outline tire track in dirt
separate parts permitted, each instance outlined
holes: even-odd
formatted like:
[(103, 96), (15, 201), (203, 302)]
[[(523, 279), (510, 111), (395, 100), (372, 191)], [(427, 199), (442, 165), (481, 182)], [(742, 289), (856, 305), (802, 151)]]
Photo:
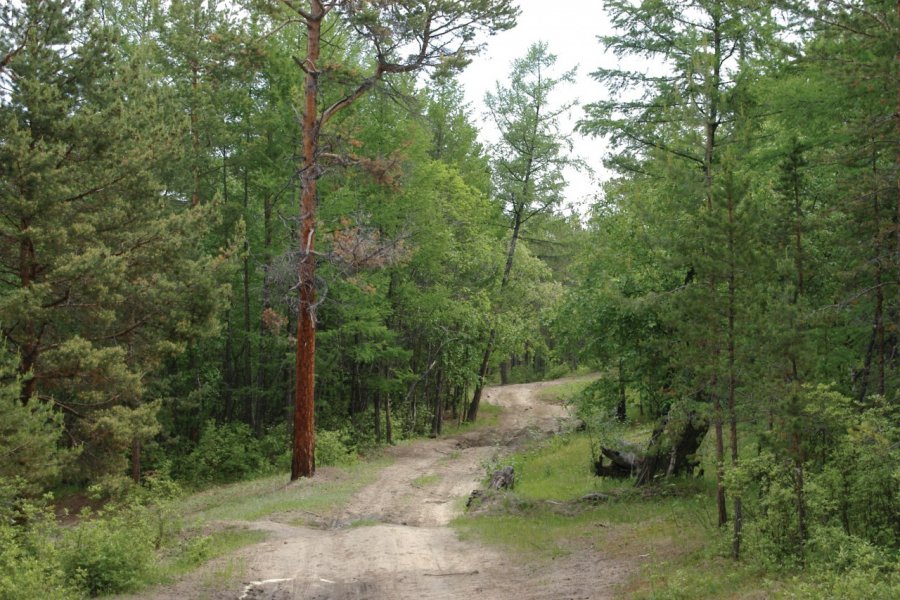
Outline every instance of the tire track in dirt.
[[(445, 600), (478, 597), (493, 600), (529, 600), (541, 598), (611, 599), (613, 587), (626, 572), (620, 564), (597, 555), (573, 555), (551, 562), (528, 562), (473, 542), (460, 541), (448, 523), (463, 511), (464, 500), (485, 475), (484, 465), (530, 439), (555, 433), (567, 416), (563, 407), (539, 401), (537, 391), (553, 382), (487, 388), (484, 401), (504, 407), (498, 426), (440, 439), (415, 441), (388, 450), (394, 462), (381, 470), (376, 481), (359, 491), (328, 528), (300, 527), (269, 521), (244, 524), (271, 533), (268, 541), (239, 551), (247, 560), (247, 582), (240, 588), (213, 593), (214, 599), (279, 600)], [(170, 587), (168, 597), (192, 598), (190, 585)]]

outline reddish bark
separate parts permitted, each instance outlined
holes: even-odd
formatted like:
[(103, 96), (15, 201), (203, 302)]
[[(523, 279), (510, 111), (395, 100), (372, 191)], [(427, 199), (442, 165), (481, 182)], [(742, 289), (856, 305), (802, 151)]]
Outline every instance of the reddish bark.
[(315, 243), (315, 223), (317, 203), (317, 181), (318, 177), (317, 144), (319, 126), (317, 102), (318, 82), (318, 63), (321, 41), (321, 23), (326, 13), (320, 0), (312, 0), (310, 12), (306, 19), (307, 31), (307, 56), (304, 68), (306, 74), (305, 91), (305, 111), (303, 121), (303, 167), (301, 173), (301, 206), (299, 284), (299, 305), (297, 337), (295, 409), (291, 480), (313, 476), (315, 471), (314, 375), (315, 357), (315, 276), (316, 272)]

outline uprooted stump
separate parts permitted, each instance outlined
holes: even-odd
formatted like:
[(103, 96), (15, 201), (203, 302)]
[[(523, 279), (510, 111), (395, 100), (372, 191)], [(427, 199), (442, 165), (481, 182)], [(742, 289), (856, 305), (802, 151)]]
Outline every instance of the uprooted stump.
[(494, 472), (491, 477), (491, 478), (487, 488), (497, 490), (506, 489), (510, 489), (514, 488), (515, 478), (514, 468), (511, 466), (507, 466)]
[[(655, 428), (644, 452), (639, 454), (633, 447), (625, 447), (621, 450), (611, 448), (601, 447), (601, 455), (595, 465), (595, 472), (598, 476), (622, 478), (636, 476), (636, 486), (649, 484), (659, 476), (668, 477), (681, 474), (691, 474), (700, 462), (694, 457), (709, 428), (709, 421), (694, 411), (689, 411), (683, 418), (675, 419), (668, 414)], [(609, 460), (609, 464), (605, 464), (604, 457)]]
[(486, 490), (475, 489), (470, 495), (466, 503), (466, 508), (471, 508), (480, 504), (488, 497), (493, 495), (493, 491), (513, 489), (515, 481), (515, 475), (513, 466), (508, 466), (501, 469), (494, 471), (489, 482)]

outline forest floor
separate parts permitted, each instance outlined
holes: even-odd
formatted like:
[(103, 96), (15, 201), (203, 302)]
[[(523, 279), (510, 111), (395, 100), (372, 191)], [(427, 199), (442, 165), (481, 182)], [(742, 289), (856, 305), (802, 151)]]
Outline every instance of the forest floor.
[[(379, 470), (373, 482), (356, 493), (348, 503), (329, 512), (287, 511), (253, 521), (229, 521), (218, 524), (223, 527), (265, 531), (266, 540), (215, 560), (173, 584), (157, 587), (135, 597), (144, 600), (181, 598), (297, 600), (402, 599), (452, 599), (476, 597), (495, 600), (552, 598), (593, 599), (610, 598), (629, 573), (629, 564), (590, 547), (552, 560), (512, 554), (474, 541), (462, 541), (449, 523), (465, 510), (465, 500), (485, 476), (487, 465), (496, 464), (503, 456), (533, 440), (558, 433), (569, 418), (563, 406), (542, 400), (540, 390), (559, 381), (486, 388), (485, 402), (502, 407), (497, 424), (436, 439), (409, 442), (387, 450), (390, 464), (371, 467)], [(337, 477), (332, 470), (322, 469), (314, 479)]]

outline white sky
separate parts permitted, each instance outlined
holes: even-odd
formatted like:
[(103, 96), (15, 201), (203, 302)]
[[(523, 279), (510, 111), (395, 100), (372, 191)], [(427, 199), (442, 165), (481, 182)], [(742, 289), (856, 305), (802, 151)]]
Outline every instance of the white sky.
[[(547, 41), (551, 53), (556, 54), (558, 73), (578, 65), (576, 84), (560, 87), (554, 103), (575, 99), (581, 105), (574, 108), (567, 122), (561, 123), (563, 129), (571, 131), (583, 113), (582, 106), (599, 99), (605, 94), (604, 88), (588, 75), (606, 62), (607, 67), (610, 62), (596, 36), (611, 32), (600, 0), (517, 0), (521, 11), (516, 28), (488, 38), (486, 48), (459, 77), (473, 111), (473, 116), (483, 132), (482, 141), (488, 143), (496, 139), (496, 129), (489, 123), (483, 99), (486, 92), (494, 89), (497, 79), (505, 84), (513, 60), (524, 56), (529, 46), (536, 41)], [(603, 177), (602, 160), (607, 151), (603, 140), (583, 137), (572, 133), (575, 153), (594, 170), (595, 174), (568, 172), (567, 204), (575, 203), (582, 214), (599, 190), (599, 180)]]

